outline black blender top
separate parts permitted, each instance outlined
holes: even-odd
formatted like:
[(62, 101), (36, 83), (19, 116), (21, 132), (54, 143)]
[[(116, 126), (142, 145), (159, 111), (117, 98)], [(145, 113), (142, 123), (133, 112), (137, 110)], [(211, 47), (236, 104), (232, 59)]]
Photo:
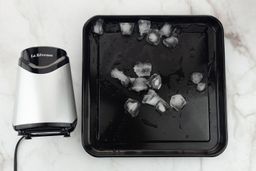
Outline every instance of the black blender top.
[(19, 60), (19, 66), (33, 73), (42, 74), (48, 73), (53, 71), (68, 63), (69, 63), (69, 59), (65, 50), (59, 48), (51, 47), (32, 47), (22, 51), (21, 56)]

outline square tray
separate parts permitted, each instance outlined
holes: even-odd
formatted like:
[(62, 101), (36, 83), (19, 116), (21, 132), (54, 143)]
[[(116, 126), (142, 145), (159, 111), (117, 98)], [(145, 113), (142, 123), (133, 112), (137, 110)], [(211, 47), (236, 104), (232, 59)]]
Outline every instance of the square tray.
[[(82, 138), (83, 146), (88, 153), (94, 156), (215, 156), (221, 153), (225, 149), (227, 142), (226, 107), (225, 68), (223, 27), (217, 19), (211, 16), (95, 16), (86, 22), (83, 29), (83, 58), (82, 111)], [(142, 105), (138, 117), (133, 118), (129, 114), (125, 113), (124, 106), (125, 101), (130, 97), (141, 101), (141, 94), (130, 91), (121, 85), (119, 81), (111, 77), (110, 72), (115, 67), (121, 69), (128, 75), (134, 77), (133, 67), (136, 63), (146, 61), (152, 63), (152, 73), (159, 73), (164, 81), (161, 89), (157, 92), (168, 104), (171, 96), (178, 93), (183, 95), (188, 103), (180, 112), (172, 110), (162, 113), (157, 112), (152, 106)], [(161, 43), (157, 46), (151, 45), (144, 40), (138, 40), (138, 19), (150, 20), (153, 28), (159, 28), (166, 22), (181, 29), (178, 46), (173, 49), (167, 48)], [(190, 81), (191, 73), (197, 71), (203, 73), (204, 77), (203, 81), (207, 84), (207, 89), (202, 92), (196, 91), (195, 85)], [(120, 34), (119, 22), (135, 22), (134, 33), (130, 36), (124, 36)], [(99, 19), (103, 19), (104, 35), (95, 35), (92, 31), (94, 24)]]

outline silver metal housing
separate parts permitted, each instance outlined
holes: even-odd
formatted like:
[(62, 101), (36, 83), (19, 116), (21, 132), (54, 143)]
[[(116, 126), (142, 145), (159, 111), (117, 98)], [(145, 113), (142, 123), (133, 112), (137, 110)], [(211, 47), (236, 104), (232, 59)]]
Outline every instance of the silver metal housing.
[(48, 73), (40, 74), (30, 72), (19, 66), (18, 69), (17, 81), (16, 100), (14, 111), (13, 126), (16, 127), (27, 125), (44, 124), (54, 124), (58, 123), (63, 124), (73, 124), (77, 119), (75, 103), (72, 81), (71, 73), (70, 68), (70, 64), (68, 63), (53, 71)]

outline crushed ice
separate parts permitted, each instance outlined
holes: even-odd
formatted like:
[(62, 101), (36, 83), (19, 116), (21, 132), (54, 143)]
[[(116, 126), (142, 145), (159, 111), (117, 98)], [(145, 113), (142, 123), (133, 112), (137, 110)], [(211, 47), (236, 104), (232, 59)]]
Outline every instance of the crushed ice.
[[(112, 69), (111, 74), (112, 77), (118, 79), (121, 83), (122, 85), (126, 87), (130, 90), (137, 92), (145, 92), (147, 93), (143, 95), (143, 98), (141, 102), (142, 104), (146, 104), (152, 106), (158, 111), (162, 113), (168, 110), (171, 108), (175, 109), (177, 111), (181, 110), (186, 104), (186, 100), (185, 99), (182, 95), (178, 94), (174, 95), (171, 97), (170, 104), (168, 103), (162, 98), (158, 95), (156, 91), (160, 89), (162, 85), (162, 79), (160, 75), (156, 73), (155, 73), (151, 75), (152, 67), (151, 63), (143, 62), (138, 62), (133, 68), (133, 69), (137, 76), (137, 78), (133, 78), (126, 75), (121, 71), (116, 68)], [(126, 102), (125, 101), (124, 107), (127, 112), (131, 114), (132, 118), (138, 116), (139, 112), (139, 108), (141, 104), (137, 100), (129, 98)]]
[[(124, 74), (124, 72), (116, 68), (112, 69), (111, 74), (112, 77), (118, 79), (121, 83), (124, 86), (135, 92), (145, 92), (141, 103), (136, 99), (128, 98), (124, 105), (125, 110), (133, 117), (138, 116), (141, 104), (146, 104), (154, 107), (158, 112), (164, 112), (172, 108), (178, 111), (183, 109), (187, 103), (185, 98), (180, 94), (176, 94), (171, 97), (169, 104), (156, 93), (162, 86), (162, 80), (160, 74), (155, 73), (151, 76), (152, 68), (152, 64), (147, 62), (139, 62), (133, 67), (133, 71), (137, 74), (137, 78), (132, 78)], [(140, 38), (146, 37), (146, 40), (150, 45), (159, 45), (162, 39), (162, 44), (168, 48), (175, 48), (179, 43), (179, 36), (181, 32), (181, 29), (176, 27), (174, 29), (170, 23), (164, 23), (161, 28), (156, 29), (151, 28), (151, 21), (142, 19), (138, 21), (138, 27)], [(207, 85), (206, 83), (202, 82), (203, 78), (203, 74), (199, 72), (193, 72), (191, 75), (191, 80), (196, 86), (197, 91), (201, 92), (206, 89)], [(130, 35), (134, 32), (135, 23), (122, 22), (118, 24), (120, 25), (121, 34), (125, 36)], [(93, 32), (102, 36), (103, 32), (103, 20), (99, 18), (96, 22), (93, 28)]]

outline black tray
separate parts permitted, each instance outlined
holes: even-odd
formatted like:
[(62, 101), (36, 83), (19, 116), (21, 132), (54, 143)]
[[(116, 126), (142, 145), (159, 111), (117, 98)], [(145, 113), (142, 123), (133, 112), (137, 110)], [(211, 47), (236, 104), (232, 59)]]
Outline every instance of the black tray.
[[(83, 91), (82, 98), (82, 136), (83, 146), (88, 153), (94, 156), (215, 156), (221, 153), (225, 149), (227, 141), (226, 104), (225, 70), (223, 28), (220, 22), (215, 18), (211, 16), (95, 16), (85, 23), (83, 30), (83, 83), (82, 87)], [(133, 65), (138, 61), (149, 61), (153, 66), (153, 73), (156, 72), (162, 76), (163, 81), (163, 85), (159, 92), (160, 96), (168, 102), (172, 94), (181, 93), (185, 97), (188, 103), (180, 113), (173, 110), (161, 114), (148, 105), (141, 107), (139, 117), (133, 118), (124, 111), (123, 105), (128, 97), (139, 98), (138, 94), (131, 92), (125, 88), (116, 80), (109, 75), (114, 66), (121, 68), (129, 75), (134, 76), (133, 69)], [(139, 19), (146, 19), (152, 22), (153, 27), (160, 27), (164, 22), (168, 22), (181, 29), (178, 46), (173, 49), (168, 49), (161, 43), (157, 46), (153, 46), (149, 44), (144, 40), (138, 41), (138, 28), (137, 23)], [(206, 75), (204, 80), (207, 84), (207, 89), (203, 92), (197, 92), (194, 85), (190, 81), (191, 72), (199, 71)], [(135, 26), (133, 35), (129, 37), (121, 35), (118, 22), (134, 22)], [(93, 24), (100, 18), (104, 20), (104, 34), (100, 36), (94, 35), (92, 31)]]

